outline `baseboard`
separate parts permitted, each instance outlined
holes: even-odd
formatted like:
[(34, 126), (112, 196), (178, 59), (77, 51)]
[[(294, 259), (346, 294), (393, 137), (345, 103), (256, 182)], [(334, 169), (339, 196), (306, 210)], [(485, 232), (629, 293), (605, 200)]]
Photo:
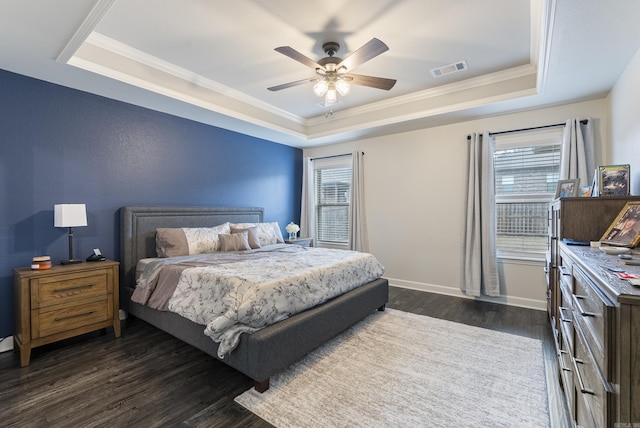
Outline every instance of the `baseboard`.
[(1, 353), (14, 350), (13, 349), (13, 340), (12, 336), (8, 336), (8, 337), (0, 339), (0, 353)]
[(389, 280), (389, 285), (403, 288), (440, 294), (463, 298), (478, 300), (493, 303), (503, 304), (513, 306), (545, 311), (547, 310), (547, 304), (546, 300), (539, 300), (508, 296), (492, 297), (482, 296), (478, 297), (468, 296), (464, 294), (458, 289), (438, 285), (422, 283), (385, 277)]

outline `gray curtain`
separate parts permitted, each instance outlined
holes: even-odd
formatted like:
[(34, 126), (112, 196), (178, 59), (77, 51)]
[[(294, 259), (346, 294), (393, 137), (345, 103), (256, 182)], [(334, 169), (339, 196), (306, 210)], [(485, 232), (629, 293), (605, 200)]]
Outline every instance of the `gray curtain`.
[(565, 125), (561, 150), (560, 173), (560, 179), (580, 179), (579, 186), (587, 186), (592, 184), (595, 167), (594, 142), (593, 124), (591, 119), (581, 120), (576, 118), (568, 120)]
[(355, 151), (352, 156), (352, 179), (351, 198), (350, 202), (351, 208), (350, 217), (350, 248), (357, 251), (368, 252), (369, 246), (366, 221), (364, 193), (364, 165), (363, 163), (364, 153), (359, 151)]
[(487, 131), (482, 135), (475, 132), (468, 137), (467, 160), (468, 167), (467, 180), (466, 221), (464, 232), (464, 244), (463, 269), (461, 291), (467, 295), (474, 296), (486, 295), (491, 296), (500, 296), (500, 289), (496, 250), (496, 225), (494, 172), (493, 161), (495, 142)]
[(313, 160), (309, 157), (305, 157), (303, 160), (303, 173), (301, 203), (300, 237), (309, 237), (316, 240), (316, 228), (314, 192), (314, 175)]

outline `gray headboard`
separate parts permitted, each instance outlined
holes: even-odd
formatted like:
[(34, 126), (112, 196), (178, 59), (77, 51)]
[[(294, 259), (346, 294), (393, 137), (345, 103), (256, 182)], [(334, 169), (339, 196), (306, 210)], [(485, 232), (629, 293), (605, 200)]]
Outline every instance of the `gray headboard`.
[(225, 222), (240, 223), (254, 223), (263, 222), (263, 208), (253, 207), (246, 208), (226, 207), (187, 207), (165, 206), (125, 206), (120, 209), (121, 246), (120, 255), (120, 287), (135, 287), (135, 271), (138, 260), (149, 257), (156, 257), (155, 237), (157, 228), (186, 227), (209, 227), (221, 224)]

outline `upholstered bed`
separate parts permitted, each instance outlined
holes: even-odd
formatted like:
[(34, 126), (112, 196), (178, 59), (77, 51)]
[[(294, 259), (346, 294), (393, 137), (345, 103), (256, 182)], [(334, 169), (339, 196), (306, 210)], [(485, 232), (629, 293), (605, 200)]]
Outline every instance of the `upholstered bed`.
[[(256, 390), (262, 392), (269, 388), (269, 377), (284, 369), (311, 351), (376, 310), (383, 310), (388, 298), (388, 281), (383, 278), (378, 278), (319, 305), (250, 334), (242, 333), (237, 348), (220, 360), (253, 379)], [(139, 260), (156, 256), (156, 229), (161, 228), (183, 228), (212, 227), (226, 222), (237, 223), (263, 223), (263, 208), (136, 206), (127, 206), (120, 209), (121, 243), (120, 265), (121, 273), (121, 308), (128, 313), (153, 325), (218, 359), (219, 344), (203, 333), (204, 326), (172, 312), (156, 310), (131, 301), (136, 282), (136, 267)]]

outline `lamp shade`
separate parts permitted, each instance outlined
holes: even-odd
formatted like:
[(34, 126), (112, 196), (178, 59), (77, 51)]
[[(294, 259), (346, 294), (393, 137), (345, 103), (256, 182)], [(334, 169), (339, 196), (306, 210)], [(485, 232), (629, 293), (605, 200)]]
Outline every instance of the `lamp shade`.
[(320, 97), (324, 96), (328, 89), (328, 84), (326, 80), (325, 79), (321, 79), (313, 85), (313, 90), (315, 94), (316, 95)]
[(87, 226), (86, 208), (85, 204), (56, 204), (54, 207), (54, 227), (72, 227)]

